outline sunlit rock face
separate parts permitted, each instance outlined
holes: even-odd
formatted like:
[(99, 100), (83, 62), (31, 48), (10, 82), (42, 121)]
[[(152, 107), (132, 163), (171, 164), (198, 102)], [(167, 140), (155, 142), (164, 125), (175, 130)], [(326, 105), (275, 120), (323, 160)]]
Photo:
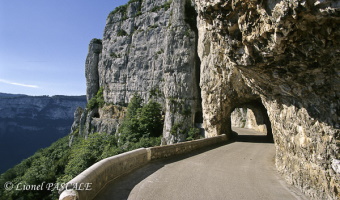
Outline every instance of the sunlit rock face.
[(133, 1), (111, 13), (107, 19), (102, 42), (94, 40), (90, 43), (89, 54), (86, 61), (88, 93), (88, 100), (96, 94), (99, 88), (103, 88), (105, 104), (102, 108), (89, 110), (85, 109), (79, 120), (79, 134), (86, 135), (97, 131), (117, 134), (117, 129), (124, 114), (123, 105), (127, 104), (135, 92), (147, 101), (152, 97), (162, 104), (165, 118), (163, 137), (163, 144), (169, 144), (183, 141), (189, 128), (202, 123), (202, 115), (206, 138), (225, 133), (231, 137), (231, 113), (237, 108), (250, 108), (254, 114), (252, 123), (257, 122), (258, 128), (273, 134), (276, 147), (276, 166), (289, 182), (299, 187), (308, 195), (316, 199), (336, 199), (339, 195), (339, 140), (339, 74), (340, 2), (328, 0), (319, 1), (275, 0), (256, 1), (252, 0), (197, 0), (193, 2), (189, 0), (145, 0)]
[[(197, 53), (197, 33), (194, 3), (190, 1), (176, 0), (171, 1), (163, 0), (145, 0), (141, 1), (135, 1), (117, 9), (108, 16), (101, 46), (91, 41), (86, 64), (87, 74), (92, 74), (87, 77), (88, 97), (93, 97), (101, 86), (104, 90), (104, 98), (107, 105), (97, 111), (84, 111), (82, 118), (81, 134), (86, 135), (93, 132), (106, 130), (110, 133), (116, 133), (119, 122), (114, 114), (110, 116), (106, 112), (112, 112), (112, 108), (106, 107), (112, 105), (118, 106), (126, 105), (135, 93), (139, 94), (146, 102), (152, 97), (162, 104), (165, 117), (163, 137), (163, 143), (169, 144), (184, 141), (186, 133), (195, 122), (195, 114), (201, 111), (199, 88), (199, 61)], [(177, 130), (170, 130), (176, 124)], [(97, 68), (98, 75), (93, 70)], [(100, 53), (96, 51), (101, 48)]]
[(205, 131), (208, 137), (225, 133), (230, 134), (230, 115), (233, 110), (249, 102), (260, 101), (266, 109), (270, 120), (276, 147), (276, 166), (289, 182), (297, 186), (310, 196), (316, 199), (334, 199), (339, 198), (340, 187), (337, 161), (339, 157), (339, 92), (339, 88), (340, 28), (339, 1), (324, 1), (270, 0), (264, 1), (242, 0), (212, 0), (202, 1), (196, 0), (198, 15), (198, 28), (199, 32), (198, 51), (201, 61), (201, 77), (200, 81)]
[(99, 89), (99, 81), (98, 68), (99, 58), (102, 51), (102, 41), (98, 39), (92, 39), (89, 45), (88, 54), (86, 59), (85, 70), (86, 84), (87, 92), (86, 90), (87, 101), (94, 97)]

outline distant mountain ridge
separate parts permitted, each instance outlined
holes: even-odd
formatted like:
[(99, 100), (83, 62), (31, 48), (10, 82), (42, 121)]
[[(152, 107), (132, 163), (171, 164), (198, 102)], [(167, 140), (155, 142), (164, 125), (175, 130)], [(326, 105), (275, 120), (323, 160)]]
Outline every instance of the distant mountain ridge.
[(19, 94), (15, 94), (1, 93), (0, 91), (0, 98), (5, 97), (18, 97), (23, 96), (27, 96), (29, 95)]
[(69, 133), (74, 118), (73, 114), (77, 107), (85, 107), (86, 103), (86, 96), (68, 96), (58, 95), (50, 97), (51, 96), (31, 96), (20, 94), (14, 94), (0, 93), (0, 154), (2, 155), (1, 159), (0, 172), (1, 173), (18, 163), (23, 159), (31, 155), (39, 149), (48, 146), (53, 142)]

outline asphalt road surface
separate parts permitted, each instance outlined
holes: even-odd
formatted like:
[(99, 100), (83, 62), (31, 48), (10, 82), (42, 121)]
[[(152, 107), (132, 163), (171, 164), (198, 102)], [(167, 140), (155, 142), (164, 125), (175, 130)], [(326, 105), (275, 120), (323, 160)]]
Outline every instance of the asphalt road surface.
[(308, 199), (295, 188), (285, 183), (283, 179), (276, 170), (274, 162), (275, 150), (274, 144), (267, 141), (266, 137), (257, 132), (247, 129), (233, 128), (239, 135), (236, 141), (222, 146), (215, 146), (184, 155), (179, 156), (169, 159), (157, 160), (107, 185), (95, 199), (98, 200), (120, 200), (124, 199), (137, 200), (249, 200), (275, 200)]

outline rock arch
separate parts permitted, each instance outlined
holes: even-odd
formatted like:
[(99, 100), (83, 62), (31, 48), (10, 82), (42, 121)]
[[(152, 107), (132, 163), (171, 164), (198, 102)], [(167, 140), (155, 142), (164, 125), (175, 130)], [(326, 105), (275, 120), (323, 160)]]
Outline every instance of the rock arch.
[(253, 129), (254, 130), (262, 133), (267, 134), (268, 138), (273, 138), (272, 132), (272, 128), (270, 120), (266, 109), (260, 100), (254, 100), (249, 102), (241, 104), (242, 105), (236, 105), (231, 114), (231, 122), (232, 126), (236, 126), (237, 127)]
[(230, 135), (231, 124), (229, 115), (236, 106), (255, 99), (260, 99), (267, 111), (271, 123), (276, 149), (276, 166), (279, 172), (284, 175), (285, 179), (299, 188), (306, 194), (316, 199), (337, 199), (340, 195), (340, 162), (339, 96), (340, 92), (339, 81), (339, 54), (340, 40), (339, 17), (340, 5), (331, 0), (315, 3), (311, 1), (302, 2), (280, 1), (270, 1), (205, 1), (196, 1), (199, 12), (199, 46), (198, 50), (201, 61), (201, 83), (204, 118), (204, 128), (208, 137), (225, 133)]

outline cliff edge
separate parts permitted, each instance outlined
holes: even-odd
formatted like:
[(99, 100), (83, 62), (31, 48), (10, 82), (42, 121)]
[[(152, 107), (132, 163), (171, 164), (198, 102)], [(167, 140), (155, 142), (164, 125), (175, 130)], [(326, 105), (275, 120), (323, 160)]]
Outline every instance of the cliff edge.
[(339, 172), (340, 166), (339, 106), (340, 74), (339, 67), (340, 59), (340, 2), (333, 0), (318, 1), (276, 0), (257, 1), (251, 0), (210, 0), (206, 1), (176, 0), (131, 0), (128, 4), (117, 8), (107, 18), (103, 39), (91, 41), (86, 63), (87, 95), (89, 101), (102, 88), (105, 105), (99, 107), (85, 110), (80, 119), (80, 134), (85, 136), (94, 132), (116, 133), (124, 112), (124, 107), (136, 92), (146, 101), (152, 97), (162, 104), (164, 113), (163, 144), (170, 144), (184, 141), (188, 130), (193, 127), (203, 127), (206, 138), (225, 133), (228, 138), (232, 137), (231, 124), (231, 113), (238, 108), (246, 108), (251, 109), (261, 130), (265, 130), (273, 137), (276, 148), (276, 167), (288, 181), (298, 187), (306, 194), (316, 199), (337, 199), (340, 194)]

